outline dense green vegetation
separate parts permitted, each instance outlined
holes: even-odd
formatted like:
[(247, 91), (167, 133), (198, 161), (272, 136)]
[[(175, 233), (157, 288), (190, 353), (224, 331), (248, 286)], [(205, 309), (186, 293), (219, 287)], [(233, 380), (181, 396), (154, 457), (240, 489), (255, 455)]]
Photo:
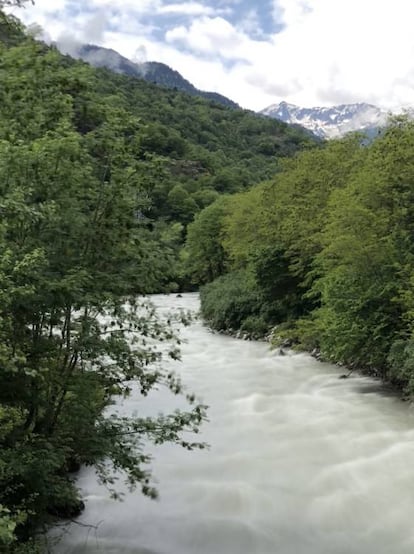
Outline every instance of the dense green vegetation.
[(281, 122), (258, 116), (248, 111), (230, 109), (197, 97), (189, 97), (182, 93), (157, 88), (153, 85), (101, 69), (97, 74), (97, 90), (107, 97), (116, 91), (128, 108), (143, 124), (135, 153), (142, 158), (142, 162), (157, 160), (156, 173), (151, 175), (148, 183), (151, 208), (147, 215), (154, 218), (161, 217), (168, 221), (173, 220), (188, 224), (197, 212), (213, 202), (220, 194), (240, 191), (273, 175), (278, 171), (281, 158), (291, 155), (300, 149), (314, 145), (316, 141), (305, 132), (289, 127)]
[[(186, 283), (185, 269), (193, 263), (185, 252), (179, 256), (187, 226), (197, 212), (213, 203), (220, 194), (240, 191), (278, 171), (281, 157), (315, 143), (306, 133), (244, 111), (231, 109), (104, 70), (97, 70), (62, 55), (56, 50), (26, 37), (20, 23), (0, 12), (0, 362), (0, 551), (35, 552), (33, 537), (54, 516), (75, 515), (81, 508), (78, 492), (67, 473), (81, 464), (95, 465), (102, 481), (112, 488), (114, 472), (121, 470), (131, 487), (140, 486), (145, 495), (155, 496), (144, 442), (171, 442), (189, 449), (204, 446), (183, 437), (182, 432), (196, 432), (206, 412), (168, 369), (165, 359), (179, 357), (179, 340), (171, 323), (160, 321), (143, 294), (173, 290)], [(188, 409), (153, 418), (124, 419), (110, 413), (114, 395), (128, 395), (132, 389), (144, 395), (161, 386), (186, 397)], [(0, 6), (23, 3), (15, 1), (0, 1)]]
[[(409, 395), (414, 392), (413, 306), (414, 300), (414, 212), (414, 167), (412, 155), (414, 147), (414, 123), (404, 118), (396, 118), (376, 141), (368, 145), (358, 136), (330, 142), (321, 149), (299, 153), (294, 159), (285, 161), (283, 170), (273, 180), (227, 199), (225, 210), (218, 211), (213, 205), (199, 215), (189, 227), (187, 247), (195, 260), (201, 260), (213, 241), (220, 244), (222, 276), (202, 290), (202, 309), (207, 320), (217, 329), (239, 328), (270, 329), (276, 325), (275, 336), (293, 338), (301, 348), (319, 350), (323, 358), (364, 369), (387, 380), (398, 383)], [(210, 274), (200, 261), (193, 270), (196, 276), (203, 274), (205, 282), (210, 281)], [(217, 231), (211, 237), (204, 231), (213, 225)]]

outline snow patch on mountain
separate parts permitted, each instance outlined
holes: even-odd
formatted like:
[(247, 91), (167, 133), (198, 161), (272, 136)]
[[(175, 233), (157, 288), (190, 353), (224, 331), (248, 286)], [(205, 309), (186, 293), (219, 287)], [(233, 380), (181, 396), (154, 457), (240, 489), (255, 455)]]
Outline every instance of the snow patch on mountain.
[(310, 130), (319, 137), (326, 138), (336, 138), (353, 131), (364, 131), (369, 133), (385, 125), (389, 116), (389, 113), (373, 105), (365, 103), (346, 104), (330, 107), (324, 107), (304, 108), (285, 102), (271, 105), (260, 112), (262, 114), (272, 118), (279, 119), (287, 123), (300, 125)]

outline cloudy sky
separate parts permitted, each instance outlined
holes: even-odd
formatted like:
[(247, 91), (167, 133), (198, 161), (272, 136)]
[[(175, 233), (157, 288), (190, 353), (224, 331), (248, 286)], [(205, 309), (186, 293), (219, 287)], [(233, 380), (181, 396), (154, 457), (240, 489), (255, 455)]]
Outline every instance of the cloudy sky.
[(341, 103), (366, 101), (388, 109), (414, 106), (414, 0), (276, 0), (84, 0), (36, 0), (36, 5), (13, 11), (28, 24), (38, 23), (53, 40), (78, 40), (112, 48), (129, 58), (138, 61), (158, 61), (170, 65), (200, 89), (220, 92), (246, 108), (259, 110), (282, 100), (304, 106), (326, 106)]

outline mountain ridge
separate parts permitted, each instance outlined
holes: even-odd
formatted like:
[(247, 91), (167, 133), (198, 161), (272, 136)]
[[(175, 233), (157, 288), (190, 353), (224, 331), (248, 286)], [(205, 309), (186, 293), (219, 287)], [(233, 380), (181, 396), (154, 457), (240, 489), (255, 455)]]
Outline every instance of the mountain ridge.
[[(338, 138), (350, 132), (362, 131), (372, 138), (378, 133), (378, 129), (386, 124), (389, 114), (380, 108), (366, 102), (343, 104), (329, 107), (319, 106), (308, 108), (284, 101), (270, 105), (256, 114), (269, 117), (306, 130), (320, 139)], [(152, 61), (133, 61), (123, 56), (113, 49), (90, 44), (71, 45), (70, 49), (66, 48), (64, 44), (56, 44), (60, 50), (95, 67), (104, 67), (117, 73), (144, 80), (168, 89), (173, 89), (214, 102), (229, 108), (241, 108), (237, 103), (219, 93), (199, 90), (178, 72), (164, 63)]]
[(203, 91), (198, 89), (178, 72), (167, 65), (163, 63), (153, 61), (135, 62), (123, 56), (113, 49), (103, 47), (92, 44), (87, 44), (79, 45), (67, 52), (64, 46), (57, 44), (58, 49), (88, 63), (94, 67), (104, 67), (115, 72), (141, 79), (158, 85), (167, 88), (175, 89), (189, 94), (193, 96), (199, 96), (208, 100), (225, 106), (231, 108), (241, 108), (238, 104), (225, 96), (215, 92)]
[(308, 129), (321, 138), (337, 138), (354, 131), (363, 131), (372, 136), (377, 132), (379, 128), (385, 125), (390, 113), (378, 107), (364, 102), (358, 103), (344, 104), (328, 107), (320, 107), (304, 108), (284, 101), (270, 105), (259, 112), (263, 115), (283, 121), (290, 124), (297, 124)]

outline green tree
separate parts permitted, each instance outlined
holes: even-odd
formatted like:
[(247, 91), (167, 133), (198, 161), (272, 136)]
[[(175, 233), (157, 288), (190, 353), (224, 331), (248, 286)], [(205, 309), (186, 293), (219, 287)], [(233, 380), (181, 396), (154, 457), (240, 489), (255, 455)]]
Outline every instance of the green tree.
[[(162, 239), (160, 232), (150, 230), (142, 214), (148, 208), (141, 163), (134, 155), (135, 137), (140, 131), (140, 123), (111, 98), (93, 97), (93, 82), (89, 82), (83, 68), (65, 71), (56, 52), (45, 49), (30, 40), (24, 45), (5, 51), (3, 70), (6, 77), (1, 115), (3, 125), (0, 146), (0, 290), (0, 506), (0, 539), (6, 544), (14, 539), (27, 540), (48, 515), (75, 514), (80, 506), (77, 490), (65, 474), (68, 468), (79, 463), (94, 464), (102, 481), (111, 486), (113, 471), (124, 470), (130, 487), (140, 485), (144, 494), (155, 495), (147, 466), (149, 458), (143, 449), (143, 436), (156, 443), (170, 441), (190, 449), (200, 445), (183, 438), (182, 431), (196, 431), (204, 418), (204, 408), (188, 395), (188, 410), (152, 418), (140, 417), (128, 419), (104, 414), (114, 395), (129, 395), (132, 380), (144, 396), (163, 384), (174, 394), (184, 392), (179, 380), (162, 363), (163, 358), (179, 358), (178, 339), (170, 324), (161, 322), (152, 306), (136, 297), (163, 287), (162, 277), (175, 239)], [(78, 128), (76, 93), (80, 90), (95, 103), (94, 124), (88, 128)], [(30, 120), (27, 115), (33, 111), (37, 115)], [(36, 79), (27, 78), (35, 71)]]
[(170, 212), (174, 219), (187, 223), (191, 222), (195, 214), (198, 210), (198, 206), (194, 200), (183, 186), (177, 183), (168, 193), (167, 200)]
[(191, 275), (194, 282), (200, 284), (210, 282), (224, 273), (226, 268), (227, 258), (222, 245), (222, 239), (224, 218), (231, 200), (226, 196), (222, 196), (212, 204), (206, 208), (196, 216), (195, 220), (188, 226), (188, 231), (185, 251), (187, 271)]
[(392, 344), (410, 336), (411, 326), (407, 301), (412, 297), (410, 276), (412, 265), (412, 213), (414, 169), (410, 153), (414, 145), (413, 124), (405, 120), (397, 120), (368, 148), (365, 162), (343, 190), (331, 195), (329, 221), (323, 233), (324, 248), (316, 259), (316, 266), (320, 275), (315, 284), (315, 288), (321, 296), (321, 308), (315, 315), (316, 330), (323, 352), (334, 359), (367, 367), (387, 378), (389, 369), (388, 358)]

